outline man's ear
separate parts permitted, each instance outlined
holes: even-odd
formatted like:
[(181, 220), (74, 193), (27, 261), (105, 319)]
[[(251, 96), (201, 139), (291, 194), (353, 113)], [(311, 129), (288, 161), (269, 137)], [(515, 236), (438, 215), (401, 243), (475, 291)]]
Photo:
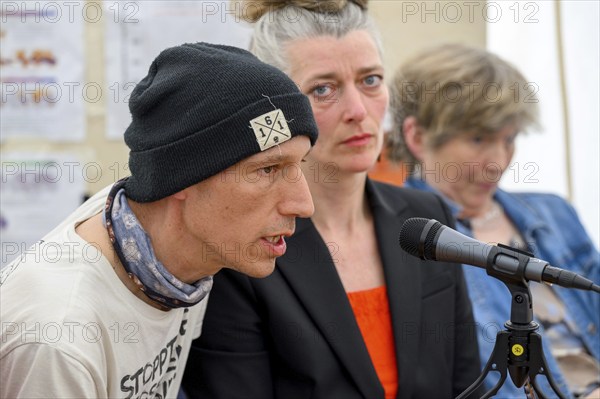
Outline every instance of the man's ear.
[(418, 160), (421, 161), (423, 160), (423, 155), (425, 148), (424, 137), (423, 132), (423, 128), (419, 126), (415, 117), (414, 116), (410, 116), (404, 119), (402, 132), (407, 146), (412, 155)]

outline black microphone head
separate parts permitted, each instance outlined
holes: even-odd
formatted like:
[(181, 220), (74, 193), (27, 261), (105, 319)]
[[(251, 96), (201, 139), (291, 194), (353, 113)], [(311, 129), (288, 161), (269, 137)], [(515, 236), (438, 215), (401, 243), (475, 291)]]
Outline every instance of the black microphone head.
[(418, 218), (409, 218), (403, 224), (399, 236), (399, 243), (402, 249), (411, 255), (416, 256), (422, 259), (436, 259), (434, 240), (438, 231), (443, 225), (434, 219)]
[(429, 219), (421, 218), (409, 218), (402, 225), (399, 236), (399, 244), (404, 251), (414, 256), (420, 257), (423, 255), (419, 253), (420, 239), (423, 230), (429, 221)]

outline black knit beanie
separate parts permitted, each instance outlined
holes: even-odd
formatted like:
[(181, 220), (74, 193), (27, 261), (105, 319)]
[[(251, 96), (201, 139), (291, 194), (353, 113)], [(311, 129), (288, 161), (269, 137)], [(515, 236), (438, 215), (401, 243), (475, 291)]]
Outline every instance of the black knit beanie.
[(283, 72), (260, 61), (249, 52), (234, 47), (204, 43), (182, 45), (164, 50), (151, 64), (148, 74), (134, 89), (129, 102), (132, 121), (125, 133), (125, 141), (130, 149), (129, 164), (131, 175), (125, 184), (126, 196), (137, 202), (150, 202), (164, 198), (220, 172), (246, 158), (299, 135), (307, 135), (314, 146), (318, 133), (309, 100)]

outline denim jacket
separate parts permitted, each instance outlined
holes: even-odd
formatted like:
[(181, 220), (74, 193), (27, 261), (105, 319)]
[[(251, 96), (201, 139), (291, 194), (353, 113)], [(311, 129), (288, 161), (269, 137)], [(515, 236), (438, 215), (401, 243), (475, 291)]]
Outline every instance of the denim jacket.
[[(498, 188), (494, 197), (521, 234), (536, 258), (542, 259), (554, 266), (570, 270), (584, 276), (598, 284), (600, 280), (600, 256), (584, 229), (573, 207), (556, 195), (533, 193), (508, 193)], [(504, 323), (510, 319), (511, 296), (507, 288), (501, 281), (487, 275), (485, 270), (477, 267), (463, 266), (470, 298), (473, 304), (473, 312), (477, 327), (481, 364), (485, 365), (493, 350), (497, 332), (504, 330)], [(600, 295), (593, 292), (553, 286), (553, 290), (563, 302), (569, 315), (576, 326), (587, 349), (596, 359), (600, 359)], [(549, 369), (560, 391), (569, 397), (573, 397), (558, 366), (556, 359), (552, 355), (542, 326), (540, 322), (540, 328), (538, 332), (542, 337), (543, 349)], [(434, 192), (444, 197), (455, 218), (462, 210), (459, 205), (446, 198), (422, 180), (410, 176), (404, 186)], [(524, 390), (515, 387), (508, 375), (506, 380), (495, 398), (525, 398)], [(543, 375), (539, 375), (536, 379), (548, 397), (556, 397)], [(485, 381), (486, 390), (490, 389), (498, 379), (499, 374), (491, 371)], [(457, 222), (456, 229), (462, 233), (472, 237), (472, 232), (465, 224)], [(535, 309), (535, 296), (532, 303)]]

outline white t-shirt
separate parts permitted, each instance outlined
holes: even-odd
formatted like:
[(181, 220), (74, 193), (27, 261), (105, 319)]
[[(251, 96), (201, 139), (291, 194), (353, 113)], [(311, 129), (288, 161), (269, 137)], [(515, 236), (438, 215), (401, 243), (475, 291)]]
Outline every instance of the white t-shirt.
[(176, 398), (192, 339), (199, 337), (208, 298), (193, 307), (161, 311), (140, 300), (122, 283), (105, 257), (75, 233), (75, 226), (103, 210), (108, 191), (108, 187), (90, 199), (32, 248), (3, 269), (0, 274), (0, 320), (1, 324), (0, 359), (0, 398), (30, 398)]

